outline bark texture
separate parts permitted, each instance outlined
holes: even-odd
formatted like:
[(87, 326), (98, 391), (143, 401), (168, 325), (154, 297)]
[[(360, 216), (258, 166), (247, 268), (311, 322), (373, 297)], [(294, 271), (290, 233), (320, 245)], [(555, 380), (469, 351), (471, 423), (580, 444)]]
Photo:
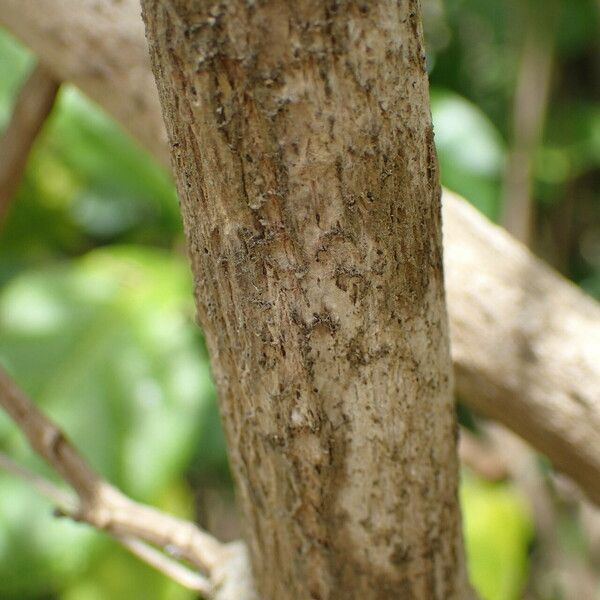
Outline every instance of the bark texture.
[[(600, 478), (600, 453), (589, 450), (598, 446), (597, 417), (587, 418), (600, 410), (600, 361), (589, 362), (589, 355), (600, 356), (600, 336), (587, 333), (597, 331), (600, 310), (599, 305), (541, 262), (512, 238), (471, 209), (463, 199), (445, 193), (443, 199), (445, 222), (456, 224), (445, 228), (446, 282), (448, 287), (453, 361), (460, 373), (455, 382), (461, 399), (484, 415), (495, 418), (518, 433), (538, 450), (545, 453), (555, 466), (574, 479), (598, 503), (598, 482)], [(136, 137), (160, 162), (167, 163), (168, 149), (154, 83), (146, 56), (146, 45), (136, 0), (0, 0), (0, 21), (33, 48), (63, 78), (76, 83)], [(533, 338), (535, 332), (509, 302), (496, 302), (496, 294), (506, 298), (515, 276), (511, 262), (517, 256), (520, 271), (533, 281), (544, 280), (544, 286), (518, 292), (527, 297), (530, 306), (537, 306), (548, 315), (558, 315), (564, 326), (551, 328)], [(546, 343), (553, 351), (544, 353), (544, 362), (530, 361), (525, 364), (503, 348), (512, 349), (532, 338), (537, 348)], [(112, 42), (112, 28), (118, 14), (119, 30), (128, 32), (126, 44)], [(548, 442), (564, 433), (568, 434), (569, 460), (565, 460), (562, 445)], [(473, 274), (485, 273), (485, 294), (473, 290)], [(527, 386), (517, 391), (513, 369), (527, 373)], [(468, 334), (461, 335), (462, 324), (468, 322), (469, 306), (480, 316), (468, 324)], [(486, 251), (488, 240), (499, 239), (503, 253)], [(583, 411), (579, 399), (583, 388), (594, 397)], [(138, 93), (147, 98), (148, 110), (134, 110)], [(96, 64), (100, 79), (80, 74), (89, 72), (90, 64)], [(45, 19), (39, 15), (45, 15), (53, 24), (53, 34), (49, 34)], [(511, 401), (505, 401), (501, 391), (506, 388), (511, 393)], [(551, 403), (544, 400), (549, 388), (553, 389)], [(100, 30), (106, 43), (99, 43), (96, 38)], [(503, 331), (503, 337), (492, 336), (490, 332)], [(490, 390), (496, 390), (494, 401)], [(565, 378), (564, 373), (577, 373)]]
[(452, 194), (446, 192), (444, 200), (445, 265), (455, 377), (459, 394), (480, 413), (497, 420), (527, 440), (537, 449), (548, 456), (555, 467), (571, 476), (593, 501), (600, 505), (600, 313), (599, 305), (534, 257), (525, 247), (517, 243), (502, 229), (491, 224), (473, 208)]
[(150, 49), (169, 138), (196, 287), (198, 313), (209, 346), (240, 504), (248, 527), (247, 539), (259, 590), (264, 599), (320, 599), (463, 598), (467, 595), (457, 497), (456, 429), (443, 288), (438, 182), (417, 1), (340, 2), (148, 1), (143, 2)]

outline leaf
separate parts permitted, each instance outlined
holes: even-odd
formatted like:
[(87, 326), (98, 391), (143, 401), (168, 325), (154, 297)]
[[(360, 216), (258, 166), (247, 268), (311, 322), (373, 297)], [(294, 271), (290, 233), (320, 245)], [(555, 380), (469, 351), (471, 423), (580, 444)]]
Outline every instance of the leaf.
[(33, 64), (34, 60), (32, 53), (19, 44), (9, 33), (0, 27), (0, 131), (6, 125), (12, 111), (12, 104), (20, 86), (22, 84)]
[[(99, 471), (127, 493), (144, 501), (153, 502), (179, 479), (202, 443), (203, 417), (215, 398), (202, 339), (192, 320), (193, 306), (190, 278), (185, 261), (166, 252), (132, 247), (96, 250), (80, 259), (61, 263), (42, 271), (30, 272), (12, 280), (0, 295), (0, 361), (41, 407), (59, 423)], [(64, 531), (61, 541), (74, 556), (86, 556), (86, 546), (81, 539), (80, 529), (61, 522), (51, 526), (39, 516), (49, 514), (43, 501), (11, 501), (24, 495), (15, 481), (2, 474), (0, 484), (4, 490), (0, 500), (0, 597), (5, 598), (5, 584), (11, 573), (19, 573), (23, 585), (42, 589), (55, 579), (43, 574), (44, 569), (64, 574), (77, 571), (81, 564), (74, 561), (49, 566), (55, 553), (56, 530)], [(21, 435), (5, 416), (0, 416), (0, 443), (5, 450), (38, 470), (44, 469), (26, 446)], [(23, 577), (36, 564), (40, 577)], [(21, 542), (15, 555), (15, 540)]]
[(497, 216), (500, 197), (500, 185), (505, 159), (505, 149), (500, 135), (492, 124), (476, 106), (457, 94), (439, 88), (432, 90), (431, 101), (436, 146), (440, 167), (442, 184), (465, 197), (491, 219)]
[(471, 580), (483, 600), (521, 600), (529, 565), (528, 550), (533, 537), (533, 525), (527, 504), (510, 484), (491, 484), (468, 474), (464, 474), (461, 489), (461, 499), (469, 572)]
[[(0, 239), (0, 249), (3, 259), (0, 269), (0, 283), (26, 266), (52, 257), (80, 255), (99, 243), (130, 243), (170, 247), (182, 239), (182, 227), (174, 186), (169, 175), (94, 104), (74, 88), (64, 84), (61, 89), (54, 108), (32, 150), (25, 174), (14, 199)], [(4, 84), (0, 78), (0, 94)]]

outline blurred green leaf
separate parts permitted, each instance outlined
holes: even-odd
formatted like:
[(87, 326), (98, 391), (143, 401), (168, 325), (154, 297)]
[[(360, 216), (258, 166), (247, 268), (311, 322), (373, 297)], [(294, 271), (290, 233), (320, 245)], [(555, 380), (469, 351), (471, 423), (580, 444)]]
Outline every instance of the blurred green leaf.
[(477, 105), (480, 110), (492, 120), (497, 128), (505, 135), (507, 123), (506, 116), (509, 110), (515, 81), (519, 40), (523, 37), (522, 22), (517, 13), (522, 4), (522, 0), (510, 0), (503, 2), (496, 0), (444, 0), (446, 23), (449, 29), (449, 42), (445, 44), (444, 49), (436, 54), (434, 67), (430, 77), (432, 86), (450, 89)]
[(90, 529), (53, 516), (52, 507), (48, 501), (37, 496), (31, 487), (2, 473), (0, 477), (0, 597), (4, 600), (29, 600), (63, 586), (73, 573), (83, 570), (97, 553), (100, 540)]
[(75, 199), (72, 216), (79, 225), (91, 235), (102, 239), (111, 238), (130, 230), (136, 225), (144, 225), (146, 236), (155, 221), (174, 235), (180, 231), (180, 220), (174, 186), (167, 172), (161, 168), (107, 116), (73, 87), (67, 87), (62, 91), (59, 104), (49, 125), (46, 141), (47, 146), (41, 150), (57, 158), (69, 169), (78, 175), (84, 185)]
[(63, 85), (52, 113), (35, 143), (23, 178), (0, 237), (0, 252), (3, 258), (0, 268), (0, 283), (20, 270), (58, 256), (79, 255), (100, 244), (115, 243), (132, 243), (170, 248), (182, 239), (182, 228), (174, 186), (168, 173), (162, 168), (97, 107), (72, 87)]
[(198, 596), (181, 587), (142, 563), (122, 548), (115, 546), (110, 553), (106, 553), (97, 562), (84, 579), (78, 581), (60, 596), (61, 600), (154, 600), (192, 600)]
[(440, 167), (442, 184), (465, 197), (490, 218), (496, 218), (498, 210), (500, 191), (500, 184), (505, 158), (505, 149), (500, 135), (491, 123), (475, 105), (455, 93), (436, 88), (431, 90), (431, 103), (436, 145)]
[(565, 57), (569, 58), (585, 50), (587, 46), (597, 41), (600, 22), (599, 16), (600, 12), (596, 0), (571, 0), (563, 2), (565, 8), (562, 12), (560, 25), (558, 29), (557, 43), (560, 54)]
[[(542, 183), (564, 185), (570, 181), (600, 168), (600, 106), (594, 103), (570, 102), (565, 105), (553, 109), (547, 128), (545, 136), (545, 141), (536, 156), (536, 178)], [(540, 200), (548, 200), (543, 195)], [(561, 199), (562, 195), (555, 199)]]
[(533, 537), (533, 525), (527, 505), (513, 487), (508, 484), (492, 484), (483, 481), (468, 473), (464, 473), (461, 488), (461, 499), (469, 573), (472, 582), (483, 600), (521, 600), (529, 565), (528, 550)]
[[(100, 472), (132, 496), (152, 503), (179, 479), (202, 443), (202, 419), (215, 399), (203, 342), (194, 324), (190, 278), (185, 260), (162, 251), (131, 247), (96, 250), (82, 258), (13, 279), (0, 296), (0, 361), (29, 393), (64, 428)], [(52, 577), (24, 578), (22, 574), (38, 563), (40, 574), (49, 569), (49, 559), (56, 554), (51, 537), (60, 527), (66, 527), (64, 542), (75, 555), (86, 556), (80, 533), (69, 539), (69, 525), (40, 523), (45, 511), (37, 500), (22, 502), (20, 484), (3, 475), (0, 481), (6, 492), (0, 495), (0, 536), (12, 536), (0, 543), (0, 598), (7, 592), (3, 587), (13, 573), (21, 573), (19, 580), (28, 587), (51, 585)], [(0, 445), (14, 456), (38, 469), (44, 469), (30, 452), (16, 428), (2, 415), (0, 419)], [(63, 574), (77, 568), (68, 562), (60, 565)], [(35, 543), (34, 537), (40, 537), (44, 542)]]

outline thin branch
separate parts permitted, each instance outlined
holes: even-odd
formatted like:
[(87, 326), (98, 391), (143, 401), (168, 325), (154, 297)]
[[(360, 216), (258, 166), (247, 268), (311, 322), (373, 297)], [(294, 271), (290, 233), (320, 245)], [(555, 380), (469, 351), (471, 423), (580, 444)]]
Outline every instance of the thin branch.
[(16, 385), (10, 378), (5, 371), (0, 368), (0, 404), (22, 430), (32, 447), (50, 466), (54, 468), (63, 479), (72, 486), (83, 504), (90, 504), (96, 496), (98, 488), (102, 486), (103, 482), (73, 447), (56, 425), (44, 416), (31, 401)]
[(103, 483), (97, 497), (94, 501), (94, 505), (82, 506), (78, 512), (71, 517), (77, 520), (84, 521), (118, 536), (134, 536), (164, 549), (180, 559), (186, 560), (203, 572), (209, 574), (222, 559), (223, 545), (210, 535), (200, 529), (193, 523), (164, 513), (151, 507), (132, 501), (109, 484)]
[[(0, 466), (31, 483), (41, 492), (56, 502), (65, 516), (77, 521), (85, 522), (110, 534), (141, 558), (187, 587), (226, 600), (254, 598), (249, 566), (241, 567), (247, 560), (245, 549), (241, 549), (239, 544), (223, 544), (191, 522), (169, 515), (149, 506), (138, 503), (125, 496), (116, 488), (101, 478), (85, 460), (60, 429), (44, 415), (0, 367), (0, 404), (12, 418), (27, 438), (32, 447), (76, 492), (79, 501), (76, 509), (68, 497), (52, 483), (30, 472), (7, 457), (0, 455)], [(157, 546), (192, 565), (207, 576), (207, 578), (191, 571), (148, 545)], [(232, 578), (243, 577), (243, 594), (239, 596), (241, 583), (228, 581)], [(224, 592), (228, 588), (236, 589), (237, 596), (231, 596)], [(233, 570), (232, 564), (239, 565)]]
[(16, 462), (3, 452), (0, 452), (0, 468), (8, 472), (24, 481), (33, 487), (38, 493), (51, 501), (61, 511), (65, 513), (70, 513), (76, 510), (77, 503), (75, 498), (57, 486), (49, 480), (33, 472)]
[(44, 65), (38, 64), (21, 89), (10, 121), (0, 141), (0, 222), (4, 219), (8, 211), (11, 200), (21, 179), (32, 147), (43, 125), (52, 109), (60, 84)]
[(211, 595), (214, 591), (214, 587), (209, 579), (187, 568), (181, 564), (171, 559), (158, 550), (134, 537), (114, 536), (119, 542), (133, 554), (165, 575), (188, 589), (192, 590), (207, 596)]
[(550, 90), (554, 52), (554, 35), (559, 8), (555, 0), (549, 0), (542, 17), (527, 4), (526, 31), (513, 107), (512, 124), (512, 145), (505, 173), (504, 184), (502, 223), (506, 229), (520, 241), (528, 246), (530, 241), (534, 207), (531, 196), (534, 156), (542, 137)]
[[(114, 539), (143, 561), (185, 587), (194, 591), (209, 595), (213, 587), (207, 578), (187, 568), (168, 557), (163, 553), (136, 538), (123, 536), (111, 535)], [(77, 503), (76, 499), (49, 480), (31, 471), (0, 451), (0, 468), (19, 478), (31, 486), (55, 505), (60, 516), (68, 516), (77, 513)]]
[(48, 419), (16, 385), (1, 368), (0, 370), (0, 404), (14, 420), (26, 436), (33, 449), (71, 485), (79, 497), (80, 507), (69, 516), (120, 536), (135, 536), (158, 546), (175, 548), (180, 556), (202, 570), (209, 571), (219, 559), (223, 547), (216, 539), (201, 530), (192, 523), (163, 513), (151, 507), (132, 501), (98, 475), (85, 460), (57, 426)]

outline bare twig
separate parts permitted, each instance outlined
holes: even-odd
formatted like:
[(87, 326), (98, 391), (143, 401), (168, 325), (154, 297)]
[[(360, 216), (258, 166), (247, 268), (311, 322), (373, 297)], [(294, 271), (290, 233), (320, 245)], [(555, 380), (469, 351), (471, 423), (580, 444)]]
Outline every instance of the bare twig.
[(60, 84), (44, 65), (38, 64), (29, 77), (19, 93), (11, 119), (0, 141), (0, 222), (5, 218), (13, 195), (22, 177), (30, 150), (53, 106)]
[[(0, 466), (29, 482), (56, 503), (63, 514), (77, 521), (85, 522), (112, 535), (139, 557), (187, 587), (223, 600), (254, 598), (245, 549), (240, 543), (224, 545), (191, 522), (174, 517), (149, 506), (138, 503), (125, 496), (116, 488), (101, 478), (90, 466), (58, 427), (47, 418), (17, 386), (0, 367), (0, 404), (13, 419), (27, 438), (32, 447), (76, 492), (78, 501), (75, 507), (71, 499), (52, 483), (30, 472), (5, 456), (0, 455)], [(185, 560), (208, 577), (195, 573), (148, 545), (148, 542), (172, 554), (179, 560)], [(235, 589), (238, 596), (231, 596), (225, 591), (230, 588)], [(229, 581), (231, 577), (238, 578), (243, 576), (243, 583)], [(239, 585), (246, 591), (241, 596)]]
[(207, 595), (213, 594), (214, 587), (209, 579), (187, 568), (164, 554), (153, 547), (133, 537), (114, 536), (122, 545), (139, 558), (181, 585), (191, 590)]
[(75, 498), (57, 486), (49, 480), (33, 472), (16, 462), (3, 452), (0, 452), (0, 468), (23, 480), (34, 488), (41, 495), (47, 498), (55, 504), (58, 509), (65, 513), (70, 513), (76, 510), (77, 502)]
[[(118, 541), (126, 548), (141, 559), (177, 582), (191, 590), (206, 594), (211, 593), (212, 585), (207, 578), (185, 567), (176, 561), (171, 559), (161, 552), (136, 538), (112, 535)], [(57, 486), (49, 480), (31, 471), (0, 451), (0, 468), (21, 479), (31, 486), (43, 496), (49, 499), (56, 507), (59, 515), (71, 515), (77, 513), (77, 499)]]
[(216, 539), (201, 530), (192, 523), (163, 513), (151, 507), (137, 503), (124, 496), (121, 492), (104, 480), (92, 469), (58, 427), (48, 419), (14, 383), (4, 371), (0, 368), (0, 403), (21, 429), (36, 452), (47, 461), (77, 493), (80, 503), (77, 511), (69, 515), (74, 519), (86, 522), (120, 536), (135, 536), (158, 546), (175, 548), (179, 556), (204, 571), (209, 571), (219, 559), (222, 546)]
[(513, 108), (513, 120), (512, 145), (505, 173), (502, 222), (506, 229), (520, 241), (529, 245), (534, 208), (531, 195), (534, 156), (542, 136), (550, 89), (554, 50), (554, 31), (559, 9), (557, 3), (552, 0), (547, 3), (547, 7), (542, 17), (530, 7), (526, 6), (527, 13), (526, 21), (527, 25)]

